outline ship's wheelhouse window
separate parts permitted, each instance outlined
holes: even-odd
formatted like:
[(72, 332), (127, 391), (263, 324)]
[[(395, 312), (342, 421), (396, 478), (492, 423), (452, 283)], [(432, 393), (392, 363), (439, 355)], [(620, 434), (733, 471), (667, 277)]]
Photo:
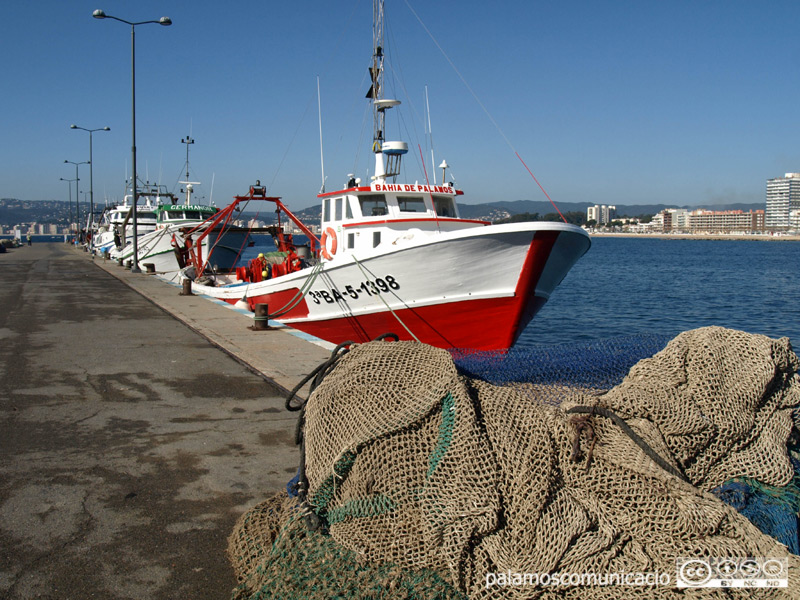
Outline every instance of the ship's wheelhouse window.
[(345, 197), (344, 199), (345, 211), (345, 218), (348, 219), (352, 219), (353, 215), (349, 197)]
[(328, 198), (323, 199), (322, 208), (323, 208), (322, 221), (330, 221), (330, 203), (332, 199)]
[(364, 217), (385, 215), (388, 213), (386, 200), (384, 194), (367, 194), (367, 195), (358, 196), (362, 214)]
[(419, 212), (424, 213), (426, 210), (424, 198), (420, 197), (398, 196), (397, 198), (400, 211), (403, 212)]
[(448, 196), (434, 195), (433, 197), (436, 214), (441, 217), (456, 217), (455, 206), (452, 198)]
[(137, 215), (137, 219), (140, 218), (147, 218), (154, 219), (156, 216), (154, 212), (138, 212)]
[(354, 247), (355, 234), (353, 233), (348, 233), (347, 238), (347, 248), (349, 249), (353, 249)]
[(183, 214), (182, 211), (176, 210), (170, 210), (166, 211), (166, 220), (176, 220), (181, 219)]
[(381, 232), (377, 231), (378, 232), (373, 232), (373, 248), (377, 247), (380, 244), (381, 240)]
[(335, 201), (335, 213), (334, 220), (341, 221), (343, 216), (343, 204), (344, 198), (336, 198)]
[(184, 215), (186, 219), (198, 220), (202, 218), (201, 216), (201, 212), (199, 211), (185, 211)]

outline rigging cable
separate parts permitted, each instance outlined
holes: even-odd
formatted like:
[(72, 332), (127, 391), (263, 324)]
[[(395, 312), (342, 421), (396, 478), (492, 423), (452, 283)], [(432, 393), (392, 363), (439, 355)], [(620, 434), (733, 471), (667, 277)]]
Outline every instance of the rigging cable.
[(487, 116), (508, 145), (540, 188), (561, 217), (566, 224), (567, 221), (554, 202), (520, 156), (509, 139), (483, 103), (467, 82), (461, 73), (425, 24), (407, 0), (404, 0), (406, 5), (440, 51), (464, 85)]

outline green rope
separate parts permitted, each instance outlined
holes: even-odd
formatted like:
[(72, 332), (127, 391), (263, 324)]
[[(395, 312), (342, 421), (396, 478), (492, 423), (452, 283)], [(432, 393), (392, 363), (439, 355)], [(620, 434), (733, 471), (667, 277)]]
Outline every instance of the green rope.
[(269, 315), (268, 318), (277, 318), (286, 314), (299, 304), (299, 303), (308, 292), (323, 268), (323, 263), (319, 263), (313, 267), (312, 271), (295, 296), (288, 301), (289, 302), (276, 312)]
[(327, 519), (329, 524), (339, 523), (345, 521), (348, 517), (355, 518), (359, 518), (372, 517), (394, 511), (396, 507), (395, 502), (389, 497), (383, 494), (379, 494), (371, 497), (361, 498), (355, 499), (344, 503), (340, 506), (329, 509)]
[(442, 419), (439, 426), (439, 431), (436, 445), (429, 459), (429, 466), (427, 474), (427, 479), (431, 478), (436, 468), (450, 447), (452, 440), (456, 417), (455, 404), (455, 400), (451, 393), (448, 392), (441, 401)]
[(340, 481), (341, 481), (347, 476), (355, 461), (357, 454), (353, 451), (346, 451), (336, 462), (333, 469), (334, 473), (325, 479), (315, 493), (310, 503), (315, 509), (316, 514), (323, 518), (327, 515), (328, 506), (335, 494)]
[[(386, 301), (382, 294), (377, 295), (386, 307), (400, 324), (408, 333), (412, 338), (418, 342), (420, 341), (419, 339), (409, 328)], [(374, 274), (368, 273), (357, 258), (353, 254), (353, 259), (366, 279), (370, 279), (370, 275), (374, 276)], [(395, 293), (393, 295), (402, 301)]]

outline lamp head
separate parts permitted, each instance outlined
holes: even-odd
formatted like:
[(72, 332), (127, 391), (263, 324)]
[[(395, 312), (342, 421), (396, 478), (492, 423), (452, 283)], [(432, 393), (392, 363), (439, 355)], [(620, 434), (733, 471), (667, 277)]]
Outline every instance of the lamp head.
[(71, 127), (69, 128), (73, 129), (77, 129), (77, 126), (74, 124), (73, 124), (69, 126)]
[(102, 19), (106, 18), (106, 15), (104, 11), (100, 9), (98, 9), (93, 11), (92, 15), (93, 17), (98, 19)]
[(159, 19), (159, 24), (163, 26), (170, 26), (172, 23), (171, 19), (165, 16)]
[(110, 127), (107, 126), (102, 129), (105, 131), (109, 131), (111, 130)]

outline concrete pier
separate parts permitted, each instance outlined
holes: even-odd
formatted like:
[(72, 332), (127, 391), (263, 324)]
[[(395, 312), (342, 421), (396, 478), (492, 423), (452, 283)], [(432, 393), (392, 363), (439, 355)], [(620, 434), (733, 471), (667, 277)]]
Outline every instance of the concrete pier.
[(0, 598), (202, 599), (227, 598), (236, 583), (225, 553), (226, 540), (238, 515), (270, 493), (282, 489), (297, 469), (298, 455), (293, 442), (295, 414), (284, 411), (284, 393), (330, 354), (328, 350), (280, 330), (251, 331), (252, 318), (197, 296), (180, 296), (180, 289), (144, 273), (136, 274), (65, 244), (35, 244), (0, 254), (0, 577)]

